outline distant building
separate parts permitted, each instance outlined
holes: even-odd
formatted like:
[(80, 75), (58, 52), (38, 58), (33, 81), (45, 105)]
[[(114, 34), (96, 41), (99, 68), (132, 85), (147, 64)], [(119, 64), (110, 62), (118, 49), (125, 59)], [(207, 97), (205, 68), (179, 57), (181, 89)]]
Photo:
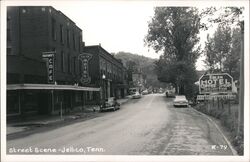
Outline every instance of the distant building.
[(83, 48), (83, 52), (86, 53), (90, 54), (94, 57), (89, 61), (90, 71), (90, 77), (92, 78), (91, 83), (97, 85), (102, 88), (101, 89), (101, 98), (102, 100), (107, 98), (110, 97), (122, 98), (126, 96), (128, 91), (128, 75), (127, 70), (123, 65), (121, 61), (117, 59), (99, 45), (95, 45), (97, 46), (86, 46)]
[[(39, 114), (44, 114), (59, 113), (61, 104), (65, 112), (69, 111), (74, 107), (78, 105), (83, 105), (85, 101), (93, 101), (98, 99), (99, 89), (96, 85), (81, 83), (81, 77), (83, 74), (83, 69), (82, 60), (78, 59), (84, 45), (82, 41), (82, 30), (70, 19), (61, 12), (49, 6), (28, 6), (14, 7), (7, 7), (7, 94), (7, 112), (9, 116), (14, 115)], [(44, 54), (46, 54), (46, 59)]]

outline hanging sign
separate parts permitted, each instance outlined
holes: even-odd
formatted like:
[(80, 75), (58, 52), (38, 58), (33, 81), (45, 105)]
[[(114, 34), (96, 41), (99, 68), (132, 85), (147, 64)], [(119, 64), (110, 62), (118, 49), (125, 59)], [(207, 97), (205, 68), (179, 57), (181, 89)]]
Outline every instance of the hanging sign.
[(87, 53), (84, 53), (80, 54), (78, 58), (82, 63), (82, 68), (81, 66), (82, 70), (81, 78), (80, 80), (82, 84), (89, 84), (91, 81), (91, 77), (89, 75), (89, 70), (88, 63), (91, 58), (92, 58), (92, 54)]
[(48, 83), (54, 83), (55, 79), (55, 72), (54, 65), (55, 67), (54, 63), (55, 64), (54, 58), (55, 52), (53, 51), (51, 52), (43, 52), (42, 58), (43, 57), (46, 61), (47, 68), (48, 78)]
[(220, 93), (231, 93), (233, 90), (233, 79), (229, 74), (225, 73), (220, 73), (222, 74), (206, 74), (202, 76), (201, 77), (199, 80), (199, 90), (200, 94)]

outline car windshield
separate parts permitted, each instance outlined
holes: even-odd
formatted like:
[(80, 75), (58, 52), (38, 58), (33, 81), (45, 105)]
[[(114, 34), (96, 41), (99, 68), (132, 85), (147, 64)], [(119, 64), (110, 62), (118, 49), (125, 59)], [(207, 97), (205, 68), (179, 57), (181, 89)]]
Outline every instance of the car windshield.
[(186, 97), (184, 96), (176, 96), (176, 99), (179, 100), (186, 100)]

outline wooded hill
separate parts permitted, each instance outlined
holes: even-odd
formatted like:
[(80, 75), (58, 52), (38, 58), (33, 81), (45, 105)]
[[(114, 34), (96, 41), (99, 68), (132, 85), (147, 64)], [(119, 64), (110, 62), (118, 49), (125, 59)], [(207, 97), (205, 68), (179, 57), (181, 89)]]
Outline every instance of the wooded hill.
[(155, 71), (155, 64), (154, 62), (158, 59), (155, 59), (151, 58), (136, 54), (134, 54), (127, 52), (119, 52), (115, 54), (112, 54), (116, 57), (114, 58), (120, 59), (123, 63), (124, 66), (129, 69), (129, 68), (134, 70), (132, 71), (140, 71), (141, 69), (142, 74), (146, 77), (147, 85), (147, 86), (151, 86), (161, 88), (159, 87), (164, 87), (165, 83), (163, 83), (159, 82)]

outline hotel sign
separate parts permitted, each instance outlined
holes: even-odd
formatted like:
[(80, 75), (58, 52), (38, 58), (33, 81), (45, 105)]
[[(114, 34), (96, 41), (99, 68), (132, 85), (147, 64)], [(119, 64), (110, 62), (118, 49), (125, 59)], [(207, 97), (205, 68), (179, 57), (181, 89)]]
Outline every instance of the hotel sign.
[(206, 74), (202, 76), (201, 77), (199, 80), (199, 90), (200, 94), (221, 93), (231, 93), (233, 89), (233, 79), (230, 75), (226, 73), (221, 73), (223, 74)]
[(43, 57), (46, 61), (47, 69), (48, 79), (48, 83), (54, 83), (55, 81), (55, 70), (54, 66), (55, 68), (55, 63), (54, 59), (55, 53), (54, 51), (50, 52), (43, 52), (42, 58)]
[(81, 78), (80, 80), (82, 84), (89, 84), (91, 81), (91, 77), (89, 75), (89, 64), (88, 66), (89, 61), (92, 57), (92, 54), (87, 53), (84, 53), (80, 54), (78, 58), (82, 63), (82, 73)]

